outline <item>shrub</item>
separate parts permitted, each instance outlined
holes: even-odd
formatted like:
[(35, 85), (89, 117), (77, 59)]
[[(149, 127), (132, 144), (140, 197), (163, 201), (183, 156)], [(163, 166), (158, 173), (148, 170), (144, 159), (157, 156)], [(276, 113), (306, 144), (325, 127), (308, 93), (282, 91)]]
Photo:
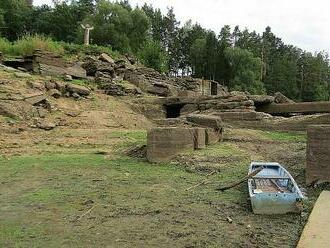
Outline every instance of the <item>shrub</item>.
[(11, 42), (3, 38), (0, 38), (0, 51), (7, 55), (17, 56), (20, 55), (24, 56), (25, 55), (32, 55), (34, 51), (34, 50), (38, 49), (46, 51), (53, 52), (59, 54), (63, 54), (64, 50), (62, 46), (57, 42), (55, 42), (51, 39), (43, 36), (38, 35), (30, 36), (32, 35), (27, 35), (18, 40), (14, 42)]

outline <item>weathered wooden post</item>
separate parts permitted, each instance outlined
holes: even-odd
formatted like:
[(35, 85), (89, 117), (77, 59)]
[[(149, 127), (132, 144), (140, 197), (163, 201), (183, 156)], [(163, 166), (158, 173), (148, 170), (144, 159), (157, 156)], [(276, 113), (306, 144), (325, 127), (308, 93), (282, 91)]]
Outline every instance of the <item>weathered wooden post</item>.
[(82, 28), (85, 30), (84, 37), (84, 44), (88, 46), (90, 43), (90, 31), (94, 29), (94, 27), (93, 27), (88, 24), (85, 25), (81, 24)]

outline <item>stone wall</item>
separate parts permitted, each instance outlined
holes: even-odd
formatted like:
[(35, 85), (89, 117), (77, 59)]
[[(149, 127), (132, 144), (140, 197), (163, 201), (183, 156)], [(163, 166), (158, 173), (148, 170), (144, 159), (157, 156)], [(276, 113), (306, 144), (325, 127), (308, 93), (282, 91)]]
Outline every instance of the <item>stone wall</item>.
[(307, 153), (306, 176), (306, 182), (308, 185), (316, 183), (330, 182), (330, 125), (317, 125), (313, 126), (309, 126), (307, 133), (308, 137), (307, 144)]

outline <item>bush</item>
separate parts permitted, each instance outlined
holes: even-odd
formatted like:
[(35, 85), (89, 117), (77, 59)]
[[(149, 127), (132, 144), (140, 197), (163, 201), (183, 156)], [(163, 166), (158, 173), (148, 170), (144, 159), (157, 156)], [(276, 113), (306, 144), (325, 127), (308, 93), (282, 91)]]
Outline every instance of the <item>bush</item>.
[(21, 56), (32, 55), (36, 49), (52, 52), (56, 54), (72, 56), (75, 55), (98, 55), (102, 53), (106, 53), (110, 55), (115, 59), (120, 57), (119, 53), (112, 50), (111, 47), (106, 47), (94, 45), (87, 46), (78, 44), (74, 44), (62, 42), (58, 42), (54, 41), (50, 38), (44, 36), (38, 35), (30, 36), (32, 35), (27, 35), (18, 40), (14, 42), (11, 42), (4, 38), (0, 38), (0, 50), (4, 55), (11, 56)]
[(0, 51), (6, 55), (19, 56), (32, 55), (34, 51), (34, 50), (39, 49), (45, 51), (53, 52), (59, 54), (63, 54), (64, 50), (62, 46), (57, 42), (55, 42), (51, 39), (43, 36), (37, 35), (32, 36), (28, 35), (14, 42), (11, 42), (3, 38), (0, 38)]
[(150, 67), (162, 73), (163, 72), (167, 72), (168, 70), (168, 59), (159, 42), (152, 41), (148, 41), (143, 48), (139, 51), (138, 56), (141, 61), (145, 66)]
[(60, 42), (60, 43), (64, 50), (66, 54), (70, 56), (75, 55), (83, 54), (84, 55), (99, 55), (102, 53), (106, 53), (110, 55), (115, 59), (120, 57), (120, 55), (118, 52), (114, 51), (113, 51), (111, 47), (107, 47), (95, 45), (91, 45), (87, 46), (83, 45), (70, 43)]

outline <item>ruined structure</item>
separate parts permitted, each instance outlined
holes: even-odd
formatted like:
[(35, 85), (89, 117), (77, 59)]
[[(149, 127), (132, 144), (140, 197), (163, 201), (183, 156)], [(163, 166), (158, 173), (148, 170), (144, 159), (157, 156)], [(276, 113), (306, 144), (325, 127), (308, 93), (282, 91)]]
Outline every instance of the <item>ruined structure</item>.
[(315, 184), (325, 182), (330, 182), (330, 125), (317, 125), (308, 127), (307, 136), (308, 134), (307, 147), (307, 153), (306, 176), (306, 181), (307, 185)]
[(147, 158), (149, 162), (157, 163), (162, 162), (166, 162), (170, 160), (178, 154), (185, 151), (191, 151), (195, 149), (202, 149), (209, 145), (218, 143), (221, 140), (223, 131), (221, 118), (213, 116), (197, 115), (192, 115), (187, 118), (186, 126), (175, 126), (179, 123), (174, 123), (174, 126), (162, 127), (154, 128), (148, 131), (147, 142)]

